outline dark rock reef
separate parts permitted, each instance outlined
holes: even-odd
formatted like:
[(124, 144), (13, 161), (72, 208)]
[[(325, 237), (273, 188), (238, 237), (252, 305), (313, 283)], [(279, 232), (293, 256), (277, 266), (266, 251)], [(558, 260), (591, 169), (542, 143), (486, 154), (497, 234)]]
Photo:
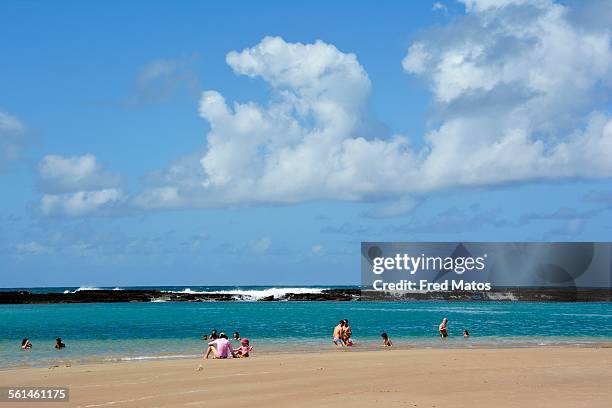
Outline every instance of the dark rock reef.
[[(609, 288), (593, 289), (573, 288), (495, 288), (490, 291), (445, 291), (422, 293), (406, 293), (394, 295), (371, 291), (362, 291), (358, 289), (332, 289), (324, 290), (320, 293), (288, 293), (279, 297), (271, 296), (255, 300), (260, 301), (388, 301), (431, 300), (454, 301), (577, 301), (612, 301), (612, 292)], [(0, 292), (0, 304), (32, 304), (55, 303), (103, 303), (126, 302), (196, 302), (219, 301), (241, 301), (254, 299), (242, 295), (226, 293), (210, 293), (206, 294), (175, 292), (166, 292), (153, 289), (135, 290), (82, 290), (72, 293), (33, 293), (26, 291), (12, 291)]]
[[(153, 289), (149, 290), (82, 290), (72, 293), (34, 293), (23, 291), (0, 292), (0, 304), (31, 304), (54, 303), (103, 303), (126, 302), (153, 302), (157, 301), (176, 302), (233, 301), (250, 300), (249, 298), (234, 294), (217, 294), (211, 293), (205, 294), (174, 292), (165, 292)], [(257, 300), (262, 301), (344, 301), (356, 300), (361, 292), (357, 289), (330, 289), (319, 293), (289, 293), (281, 297), (268, 297)]]

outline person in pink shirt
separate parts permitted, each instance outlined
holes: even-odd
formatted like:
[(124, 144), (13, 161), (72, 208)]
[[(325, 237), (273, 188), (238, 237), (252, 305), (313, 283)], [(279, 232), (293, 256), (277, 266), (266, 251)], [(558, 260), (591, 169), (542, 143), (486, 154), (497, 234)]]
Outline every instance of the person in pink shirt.
[(219, 359), (224, 359), (228, 358), (231, 353), (231, 357), (235, 357), (234, 350), (228, 337), (225, 333), (220, 333), (219, 338), (208, 343), (208, 347), (205, 356), (206, 360), (212, 352), (214, 354), (214, 358)]
[(242, 337), (241, 342), (241, 347), (238, 348), (235, 352), (235, 356), (241, 358), (245, 358), (250, 356), (249, 353), (253, 350), (253, 346), (251, 346), (248, 339)]

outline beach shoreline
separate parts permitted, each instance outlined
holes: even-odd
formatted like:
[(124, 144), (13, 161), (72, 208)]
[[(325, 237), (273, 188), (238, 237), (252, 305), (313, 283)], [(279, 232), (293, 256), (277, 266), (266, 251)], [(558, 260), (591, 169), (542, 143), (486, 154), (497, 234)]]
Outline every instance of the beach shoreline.
[(334, 405), (361, 406), (381, 405), (396, 406), (463, 406), (478, 407), (551, 406), (592, 407), (607, 406), (612, 395), (608, 385), (612, 382), (612, 348), (544, 347), (517, 349), (422, 349), (365, 351), (356, 353), (335, 351), (303, 354), (256, 355), (248, 359), (210, 360), (196, 359), (141, 361), (4, 370), (0, 371), (0, 384), (13, 387), (69, 387), (70, 403), (40, 403), (40, 406), (78, 406), (82, 407), (117, 406), (141, 407), (150, 406), (202, 406), (224, 404), (258, 406), (294, 406), (325, 407)]
[[(612, 332), (606, 323), (611, 316), (610, 303), (451, 302), (232, 302), (171, 302), (163, 303), (64, 304), (46, 305), (0, 305), (0, 368), (43, 367), (68, 361), (72, 364), (95, 363), (106, 360), (137, 359), (153, 359), (158, 356), (198, 356), (207, 347), (202, 338), (214, 329), (231, 334), (236, 331), (251, 340), (257, 354), (313, 352), (332, 348), (332, 330), (341, 318), (350, 319), (355, 346), (352, 350), (378, 349), (381, 342), (380, 333), (387, 332), (397, 348), (508, 348), (555, 346), (589, 347), (612, 341)], [(441, 341), (437, 326), (443, 317), (449, 317), (449, 338)], [(20, 350), (21, 339), (27, 337), (34, 346), (28, 350)], [(53, 349), (57, 337), (63, 338), (66, 348), (61, 350)], [(463, 336), (463, 330), (468, 328), (471, 335), (467, 340)]]
[[(496, 350), (529, 349), (612, 349), (612, 338), (569, 339), (524, 339), (520, 341), (516, 339), (505, 339), (505, 343), (498, 338), (492, 339), (472, 338), (468, 339), (460, 338), (443, 339), (427, 338), (417, 339), (393, 338), (393, 351), (436, 350)], [(0, 365), (0, 371), (45, 368), (52, 369), (60, 367), (146, 362), (165, 361), (181, 361), (197, 359), (202, 356), (206, 348), (206, 342), (203, 341), (197, 350), (177, 350), (172, 353), (155, 353), (154, 351), (122, 356), (99, 354), (101, 355), (83, 355), (77, 356), (50, 351), (48, 360), (27, 360), (29, 351), (17, 350), (26, 358), (19, 363), (8, 365)], [(320, 341), (306, 345), (298, 343), (291, 339), (285, 341), (258, 341), (255, 353), (258, 357), (264, 358), (275, 355), (288, 356), (298, 353), (303, 356), (342, 352), (358, 354), (384, 350), (379, 339), (361, 340), (351, 347), (332, 346), (331, 341)], [(287, 347), (287, 341), (291, 343), (291, 347)]]

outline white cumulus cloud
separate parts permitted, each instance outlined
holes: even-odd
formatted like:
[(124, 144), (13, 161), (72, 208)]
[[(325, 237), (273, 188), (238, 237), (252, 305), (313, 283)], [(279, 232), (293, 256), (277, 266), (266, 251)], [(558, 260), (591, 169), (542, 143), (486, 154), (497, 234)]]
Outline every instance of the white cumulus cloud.
[[(218, 91), (204, 91), (200, 103), (200, 115), (210, 123), (211, 130), (207, 137), (208, 149), (199, 159), (192, 157), (178, 162), (157, 177), (159, 183), (149, 188), (135, 200), (138, 205), (153, 207), (203, 206), (248, 203), (286, 203), (325, 198), (355, 200), (380, 190), (380, 182), (396, 177), (396, 184), (411, 166), (413, 153), (405, 149), (406, 140), (399, 136), (389, 140), (368, 140), (360, 136), (362, 120), (371, 86), (370, 80), (354, 54), (344, 53), (332, 45), (319, 41), (312, 44), (288, 43), (277, 37), (267, 37), (254, 47), (228, 53), (226, 60), (237, 74), (262, 78), (273, 88), (274, 98), (265, 106), (253, 102), (228, 104)], [(388, 185), (384, 188), (401, 188)], [(371, 158), (385, 158), (379, 161)]]
[[(218, 90), (203, 91), (199, 108), (200, 116), (210, 124), (205, 151), (177, 161), (170, 167), (151, 176), (149, 185), (133, 200), (134, 205), (150, 208), (200, 207), (265, 203), (289, 203), (320, 199), (353, 200), (408, 197), (446, 188), (485, 186), (542, 179), (611, 177), (612, 169), (612, 122), (601, 96), (610, 90), (612, 74), (611, 30), (581, 25), (573, 10), (548, 0), (465, 0), (466, 15), (452, 20), (447, 26), (433, 28), (412, 43), (402, 64), (407, 74), (422, 78), (433, 94), (434, 125), (423, 137), (422, 148), (414, 149), (407, 137), (401, 135), (370, 137), (365, 134), (368, 99), (372, 82), (356, 57), (320, 40), (310, 44), (289, 43), (278, 37), (267, 37), (253, 47), (228, 53), (225, 60), (237, 75), (261, 79), (269, 85), (273, 96), (266, 103), (228, 101)], [(382, 216), (406, 213), (414, 204), (408, 199), (403, 199), (383, 210)]]
[(91, 153), (80, 156), (65, 157), (56, 155), (46, 155), (39, 164), (39, 180), (40, 188), (44, 193), (41, 200), (41, 211), (46, 215), (56, 215), (79, 216), (105, 210), (120, 203), (123, 198), (123, 193), (119, 186), (121, 182), (119, 175), (106, 172)]
[(612, 177), (612, 122), (608, 114), (596, 111), (601, 104), (596, 96), (598, 89), (609, 89), (612, 72), (611, 34), (609, 30), (587, 31), (571, 23), (571, 10), (547, 0), (472, 0), (465, 2), (468, 14), (466, 18), (441, 29), (434, 30), (411, 46), (402, 66), (407, 72), (421, 77), (429, 83), (437, 104), (441, 125), (425, 136), (431, 150), (420, 165), (424, 189), (481, 185), (545, 178), (580, 177)]
[(104, 172), (101, 166), (97, 161), (95, 156), (91, 154), (86, 154), (81, 156), (64, 157), (57, 155), (48, 155), (43, 158), (39, 164), (39, 175), (44, 191), (61, 193), (79, 190), (86, 190), (106, 188), (115, 186), (120, 183), (120, 175)]

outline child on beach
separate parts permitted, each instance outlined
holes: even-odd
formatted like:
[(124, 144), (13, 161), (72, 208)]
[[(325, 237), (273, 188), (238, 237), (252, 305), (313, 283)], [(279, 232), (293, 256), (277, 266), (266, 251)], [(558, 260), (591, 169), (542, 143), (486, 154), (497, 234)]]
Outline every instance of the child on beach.
[(447, 327), (448, 323), (448, 320), (445, 316), (439, 326), (439, 331), (441, 338), (445, 338), (448, 337)]
[(205, 354), (205, 359), (207, 359), (212, 352), (215, 359), (226, 359), (231, 354), (234, 358), (234, 350), (226, 334), (224, 332), (220, 333), (218, 338), (208, 343), (208, 347)]
[(464, 329), (463, 336), (464, 338), (468, 338), (470, 335), (469, 331), (466, 329)]
[(27, 338), (23, 338), (21, 344), (21, 349), (26, 350), (27, 350), (32, 348), (32, 344)]
[(392, 347), (393, 345), (393, 344), (389, 338), (388, 334), (385, 332), (384, 331), (381, 335), (381, 337), (383, 340), (383, 346), (386, 347)]
[(248, 339), (244, 338), (242, 339), (241, 340), (241, 347), (238, 348), (235, 352), (235, 357), (244, 358), (246, 358), (250, 356), (250, 352), (253, 350), (253, 346), (250, 346), (249, 341)]

